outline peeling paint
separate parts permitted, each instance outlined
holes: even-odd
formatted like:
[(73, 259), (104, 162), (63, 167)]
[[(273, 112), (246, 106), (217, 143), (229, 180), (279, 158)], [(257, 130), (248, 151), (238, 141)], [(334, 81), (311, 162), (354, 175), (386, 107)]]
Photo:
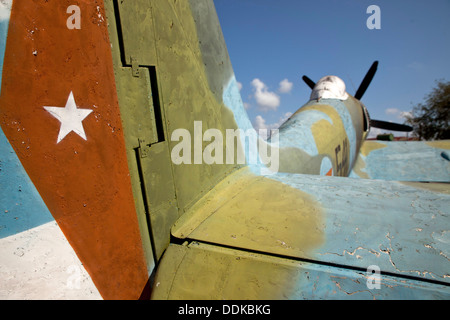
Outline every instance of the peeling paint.
[(391, 142), (387, 141), (380, 142), (370, 141), (365, 141), (362, 147), (354, 169), (350, 175), (351, 177), (362, 178), (403, 181), (423, 181), (450, 182), (450, 163), (441, 157), (441, 153), (450, 148), (450, 141), (443, 141), (432, 143), (421, 141), (413, 141), (409, 142), (401, 141), (395, 141)]

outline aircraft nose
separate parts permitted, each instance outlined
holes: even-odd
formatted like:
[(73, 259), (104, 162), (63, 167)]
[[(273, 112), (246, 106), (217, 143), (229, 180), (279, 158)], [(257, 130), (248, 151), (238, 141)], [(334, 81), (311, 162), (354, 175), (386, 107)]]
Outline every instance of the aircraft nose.
[(315, 85), (310, 98), (311, 100), (330, 99), (334, 99), (345, 100), (348, 98), (348, 94), (346, 93), (346, 89), (345, 82), (337, 76), (329, 75), (320, 79)]

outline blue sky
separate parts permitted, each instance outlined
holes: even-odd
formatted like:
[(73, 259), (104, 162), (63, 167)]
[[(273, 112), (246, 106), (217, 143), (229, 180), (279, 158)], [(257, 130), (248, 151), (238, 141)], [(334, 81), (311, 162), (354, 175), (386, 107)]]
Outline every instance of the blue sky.
[[(450, 80), (450, 0), (417, 1), (397, 0), (320, 0), (314, 1), (280, 0), (214, 0), (237, 81), (242, 84), (241, 95), (252, 123), (258, 127), (274, 128), (288, 115), (308, 101), (311, 91), (300, 78), (305, 74), (315, 81), (326, 75), (336, 75), (345, 81), (349, 94), (354, 94), (373, 61), (379, 60), (378, 71), (362, 100), (369, 110), (371, 118), (403, 123), (402, 113), (411, 111), (413, 105), (422, 101), (435, 85), (435, 80), (441, 79)], [(380, 9), (381, 29), (368, 29), (366, 23), (371, 14), (366, 12), (369, 5), (377, 5)], [(284, 80), (284, 86), (279, 84)]]

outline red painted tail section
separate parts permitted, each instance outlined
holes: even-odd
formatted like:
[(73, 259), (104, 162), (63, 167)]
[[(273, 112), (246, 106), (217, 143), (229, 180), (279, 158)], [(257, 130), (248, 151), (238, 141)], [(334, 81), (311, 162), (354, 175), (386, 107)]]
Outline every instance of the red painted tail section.
[(137, 299), (149, 278), (141, 244), (139, 229), (133, 200), (113, 71), (110, 45), (104, 10), (103, 1), (86, 0), (77, 2), (81, 10), (81, 29), (69, 29), (67, 25), (69, 1), (14, 1), (12, 9), (3, 70), (2, 94), (0, 100), (0, 107), (2, 128), (35, 186), (104, 298), (109, 299)]

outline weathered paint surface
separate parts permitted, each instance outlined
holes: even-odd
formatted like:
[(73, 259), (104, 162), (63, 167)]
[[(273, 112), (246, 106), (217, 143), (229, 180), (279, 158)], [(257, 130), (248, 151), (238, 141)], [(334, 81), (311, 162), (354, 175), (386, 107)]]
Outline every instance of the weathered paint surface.
[[(6, 297), (35, 298), (37, 292), (28, 292), (24, 283), (52, 276), (67, 288), (72, 274), (62, 275), (73, 266), (80, 268), (82, 288), (77, 291), (60, 290), (40, 297), (79, 297), (83, 294), (90, 298), (138, 298), (152, 272), (156, 272), (152, 297), (156, 299), (324, 299), (426, 299), (449, 299), (449, 209), (448, 164), (435, 157), (448, 149), (448, 142), (399, 144), (364, 143), (358, 155), (364, 137), (362, 105), (353, 98), (312, 100), (292, 116), (280, 129), (280, 172), (264, 176), (261, 163), (247, 164), (173, 164), (169, 156), (177, 141), (171, 141), (172, 133), (180, 127), (194, 133), (194, 121), (202, 121), (203, 129), (216, 128), (224, 135), (227, 129), (254, 130), (243, 106), (213, 3), (208, 0), (160, 1), (132, 0), (80, 1), (82, 29), (69, 31), (66, 27), (68, 1), (50, 2), (35, 1), (14, 3), (8, 33), (0, 99), (0, 191), (4, 191), (0, 209), (1, 278), (8, 288), (0, 293)], [(366, 269), (370, 265), (380, 266), (382, 273), (381, 289), (369, 289)], [(316, 176), (321, 175), (349, 175), (356, 177), (395, 180), (443, 181), (447, 183), (433, 184)], [(430, 170), (414, 175), (414, 170), (429, 162), (439, 175)], [(169, 242), (175, 238), (189, 244), (181, 246)], [(405, 154), (415, 149), (416, 155), (412, 162)], [(49, 247), (49, 239), (57, 239), (57, 249)], [(249, 151), (248, 141), (241, 136), (242, 146)], [(40, 269), (34, 278), (29, 275), (33, 269)], [(70, 121), (63, 117), (71, 113)]]
[(362, 147), (360, 155), (350, 176), (355, 177), (389, 180), (408, 181), (431, 181), (450, 182), (450, 162), (441, 153), (450, 153), (450, 141), (437, 141), (433, 142), (415, 141), (410, 142), (400, 141), (391, 142), (385, 141), (366, 141)]
[(325, 213), (326, 219), (324, 230), (326, 242), (308, 258), (337, 264), (356, 266), (364, 269), (371, 265), (377, 265), (384, 271), (445, 282), (449, 282), (448, 244), (450, 188), (446, 183), (428, 189), (422, 188), (420, 183), (406, 185), (398, 182), (390, 181), (342, 179), (325, 177), (290, 175), (280, 174), (274, 178), (312, 195), (320, 204)]
[[(209, 43), (216, 32), (221, 32), (216, 16), (211, 16), (208, 10), (215, 10), (211, 1), (198, 1), (191, 7), (189, 1), (153, 1), (136, 0), (128, 2), (107, 1), (107, 15), (113, 51), (113, 61), (117, 90), (123, 125), (130, 172), (141, 231), (146, 249), (148, 265), (160, 258), (170, 241), (170, 229), (174, 222), (207, 191), (234, 169), (235, 165), (173, 164), (170, 157), (170, 151), (178, 143), (171, 139), (173, 131), (182, 128), (189, 130), (192, 136), (194, 132), (194, 121), (201, 121), (205, 128), (216, 128), (225, 133), (226, 129), (237, 128), (233, 115), (217, 97), (221, 97), (223, 74), (220, 70), (227, 70), (222, 64), (216, 63), (223, 51), (218, 47), (219, 56), (213, 55), (208, 56), (202, 55), (201, 43)], [(213, 68), (217, 70), (211, 74), (206, 66), (212, 58), (215, 62)], [(150, 236), (145, 237), (148, 227), (148, 220), (153, 227)], [(194, 19), (210, 21), (207, 25), (196, 23)], [(142, 23), (136, 24), (137, 19), (142, 19)], [(145, 148), (146, 157), (141, 155)], [(133, 74), (133, 68), (139, 71)]]
[[(385, 273), (449, 283), (448, 243), (448, 223), (450, 196), (450, 188), (446, 185), (436, 185), (432, 188), (422, 188), (420, 183), (406, 185), (396, 182), (369, 180), (360, 180), (278, 173), (269, 178), (255, 176), (246, 169), (220, 184), (194, 207), (192, 211), (175, 224), (172, 234), (177, 237), (300, 259), (367, 270), (370, 265), (378, 265)], [(403, 293), (395, 292), (400, 299)], [(449, 293), (448, 288), (443, 291)]]
[(325, 240), (323, 231), (324, 217), (319, 204), (309, 195), (280, 182), (253, 174), (245, 167), (240, 171), (228, 177), (202, 199), (184, 216), (175, 224), (172, 231), (173, 235), (179, 238), (187, 238), (275, 254), (298, 257), (305, 256), (322, 245)]
[[(22, 165), (43, 201), (37, 201), (45, 204), (104, 298), (138, 298), (148, 279), (148, 274), (143, 254), (129, 177), (119, 110), (116, 95), (109, 40), (102, 1), (82, 1), (79, 5), (86, 18), (80, 30), (71, 30), (66, 27), (68, 1), (51, 2), (33, 1), (13, 1), (3, 68), (2, 90), (0, 99), (1, 127)], [(73, 113), (80, 109), (91, 110), (89, 115), (80, 119), (86, 139), (78, 134), (82, 132), (70, 123), (65, 136), (57, 139), (59, 132), (64, 131), (67, 117), (54, 118), (44, 107), (48, 106), (64, 108), (72, 91), (76, 104)], [(25, 206), (20, 208), (20, 220), (35, 212)], [(10, 189), (5, 196), (11, 201), (18, 190)], [(46, 222), (38, 217), (32, 217), (35, 224)], [(5, 177), (8, 186), (12, 186), (10, 178)], [(8, 223), (7, 229), (13, 228), (14, 223)], [(2, 207), (2, 212), (9, 209)]]
[(369, 289), (366, 283), (372, 283), (371, 274), (361, 271), (295, 260), (209, 245), (194, 242), (188, 245), (170, 245), (159, 266), (168, 272), (156, 274), (155, 285), (158, 289), (153, 292), (152, 299), (195, 299), (236, 300), (297, 299), (350, 299), (354, 300), (399, 299), (419, 299), (423, 300), (446, 299), (450, 298), (450, 293), (447, 286), (431, 284), (411, 279), (401, 279), (387, 275), (382, 276), (379, 289)]
[(54, 220), (32, 182), (26, 173), (17, 156), (0, 128), (0, 149), (2, 153), (0, 160), (0, 201), (1, 205), (0, 212), (0, 239), (36, 227), (40, 225)]
[(97, 299), (101, 297), (90, 276), (70, 245), (43, 201), (3, 133), (0, 128), (0, 237), (0, 250), (1, 254), (0, 273), (1, 284), (0, 289), (0, 299), (67, 299)]
[(34, 228), (0, 239), (1, 262), (0, 267), (0, 300), (31, 300), (56, 299), (97, 300), (102, 298), (90, 275), (85, 268), (55, 221), (51, 221)]
[[(288, 173), (328, 173), (325, 167), (333, 166), (333, 174), (344, 175), (349, 173), (358, 156), (361, 141), (364, 137), (362, 108), (350, 98), (346, 102), (324, 99), (310, 102), (282, 126), (280, 133), (280, 171), (287, 171), (266, 178), (254, 176), (260, 172), (259, 167), (252, 166), (225, 179), (186, 212), (175, 224), (172, 233), (175, 237), (207, 243), (297, 259), (364, 270), (372, 264), (379, 265), (383, 271), (391, 274), (382, 279), (389, 279), (382, 287), (396, 290), (369, 290), (362, 278), (331, 275), (338, 268), (326, 267), (327, 276), (321, 273), (312, 287), (322, 287), (324, 291), (307, 290), (310, 277), (299, 277), (292, 285), (292, 276), (283, 282), (267, 269), (257, 275), (261, 282), (240, 276), (255, 268), (247, 266), (240, 270), (234, 268), (235, 258), (229, 261), (223, 256), (210, 260), (210, 253), (201, 245), (195, 256), (197, 263), (180, 249), (169, 248), (161, 263), (155, 282), (154, 298), (221, 298), (237, 297), (306, 298), (329, 297), (336, 291), (340, 291), (340, 298), (443, 298), (448, 297), (448, 256), (445, 248), (448, 225), (448, 197), (445, 193), (446, 185), (437, 186), (434, 191), (427, 193), (419, 186), (409, 186), (395, 182), (369, 181), (304, 175)], [(237, 125), (244, 130), (252, 130), (232, 75), (225, 86), (223, 101), (233, 112)], [(336, 157), (336, 146), (340, 144), (329, 138), (328, 126), (333, 127), (340, 133), (333, 132), (338, 140), (347, 141), (346, 156)], [(272, 288), (263, 287), (265, 277), (278, 279)], [(305, 220), (313, 219), (313, 227), (303, 229)], [(318, 155), (323, 162), (310, 160)], [(213, 274), (207, 269), (222, 270)], [(282, 184), (270, 183), (269, 179), (278, 181)], [(293, 287), (303, 293), (298, 295)], [(432, 281), (421, 283), (420, 279)], [(295, 235), (289, 230), (298, 230)], [(309, 241), (301, 240), (304, 235)], [(270, 265), (275, 270), (279, 266)], [(312, 235), (317, 235), (317, 242)]]

